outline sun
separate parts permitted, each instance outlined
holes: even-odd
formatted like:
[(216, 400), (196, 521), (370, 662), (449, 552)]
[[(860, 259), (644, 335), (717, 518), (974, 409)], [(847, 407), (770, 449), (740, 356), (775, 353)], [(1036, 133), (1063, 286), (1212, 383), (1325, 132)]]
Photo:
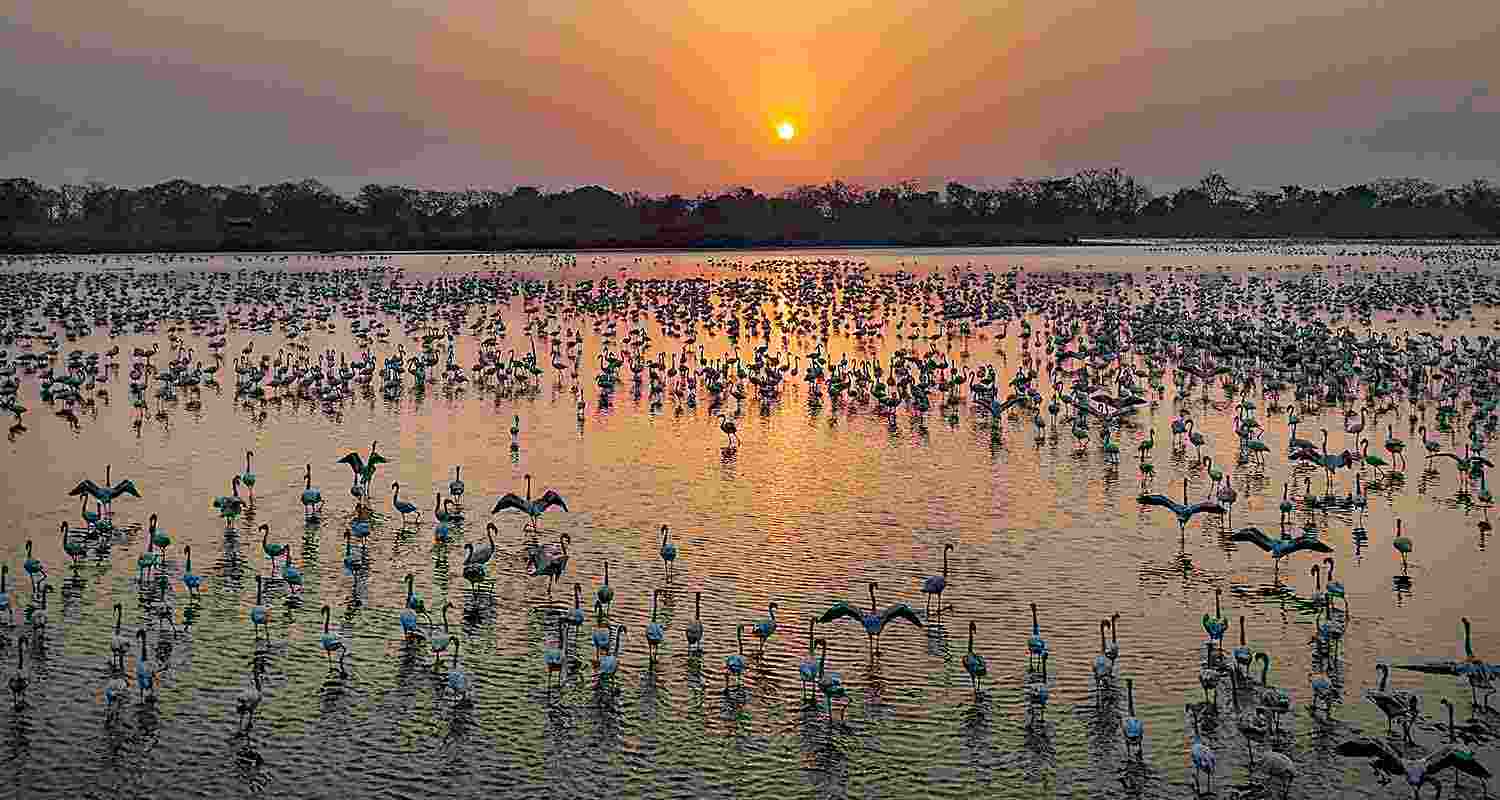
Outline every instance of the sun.
[(787, 120), (783, 120), (775, 126), (776, 134), (781, 141), (790, 141), (794, 139), (797, 134), (797, 129), (791, 121)]

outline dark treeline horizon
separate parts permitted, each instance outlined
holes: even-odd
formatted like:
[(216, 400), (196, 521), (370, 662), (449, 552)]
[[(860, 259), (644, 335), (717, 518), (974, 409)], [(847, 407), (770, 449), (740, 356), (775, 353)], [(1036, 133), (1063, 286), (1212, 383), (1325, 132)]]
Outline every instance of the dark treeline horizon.
[(550, 192), (526, 185), (507, 192), (484, 190), (438, 191), (371, 183), (349, 198), (312, 179), (255, 186), (204, 185), (181, 179), (133, 189), (98, 183), (49, 187), (24, 178), (0, 179), (0, 252), (31, 252), (471, 249), (476, 250), (775, 246), (828, 244), (953, 245), (1068, 242), (1087, 236), (1406, 238), (1463, 238), (1500, 236), (1500, 185), (1482, 178), (1448, 188), (1419, 178), (1384, 178), (1334, 189), (1286, 185), (1274, 190), (1243, 190), (1215, 172), (1191, 186), (1160, 194), (1119, 169), (1085, 170), (1066, 177), (1015, 180), (1001, 188), (975, 188), (953, 181), (937, 192), (908, 181), (874, 189), (842, 181), (798, 187), (770, 196), (746, 187), (694, 196), (617, 193), (596, 185)]

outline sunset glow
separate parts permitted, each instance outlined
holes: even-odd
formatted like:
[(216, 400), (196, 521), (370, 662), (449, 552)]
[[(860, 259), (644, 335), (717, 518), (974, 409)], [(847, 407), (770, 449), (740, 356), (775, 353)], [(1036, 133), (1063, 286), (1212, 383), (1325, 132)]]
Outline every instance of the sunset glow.
[[(317, 5), (271, 0), (251, 7), (222, 0), (111, 4), (58, 0), (23, 4), (0, 29), (0, 67), (13, 81), (3, 92), (8, 123), (0, 133), (0, 171), (50, 182), (152, 182), (175, 176), (232, 183), (264, 175), (311, 175), (349, 192), (372, 180), (437, 187), (601, 184), (619, 190), (688, 192), (731, 184), (777, 189), (839, 177), (869, 185), (898, 180), (993, 182), (1115, 164), (1165, 184), (1195, 181), (1211, 168), (1266, 184), (1417, 174), (1443, 182), (1494, 172), (1495, 105), (1471, 67), (1500, 43), (1500, 25), (1422, 12), (1420, 4), (1363, 4), (1337, 0), (1316, 14), (1283, 0), (1235, 11), (1164, 13), (1164, 3), (953, 3), (914, 14), (909, 5), (836, 1), (816, 8), (775, 0), (751, 8), (695, 1), (689, 13), (587, 0), (512, 5), (463, 0), (375, 5), (339, 0)], [(1372, 101), (1360, 87), (1394, 82), (1394, 94)]]

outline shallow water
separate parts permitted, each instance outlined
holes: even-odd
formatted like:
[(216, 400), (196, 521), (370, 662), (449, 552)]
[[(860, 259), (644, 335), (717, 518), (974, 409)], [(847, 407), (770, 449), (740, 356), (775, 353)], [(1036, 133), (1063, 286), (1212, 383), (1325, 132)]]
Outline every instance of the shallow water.
[[(24, 379), (27, 430), (4, 445), (0, 537), (18, 606), (28, 603), (27, 583), (15, 584), (28, 538), (56, 584), (44, 648), (29, 648), (27, 706), (0, 705), (0, 755), (20, 796), (411, 796), (890, 797), (1192, 797), (1191, 724), (1183, 705), (1200, 701), (1201, 618), (1221, 587), (1226, 617), (1245, 616), (1251, 646), (1272, 656), (1271, 678), (1294, 698), (1284, 750), (1298, 766), (1292, 797), (1406, 796), (1331, 748), (1356, 730), (1384, 735), (1384, 716), (1359, 693), (1375, 684), (1375, 662), (1462, 657), (1460, 615), (1473, 620), (1476, 653), (1500, 653), (1491, 550), (1475, 525), (1486, 511), (1461, 497), (1451, 462), (1412, 463), (1404, 478), (1371, 487), (1368, 514), (1296, 510), (1332, 544), (1351, 607), (1332, 725), (1308, 715), (1316, 615), (1298, 600), (1312, 594), (1311, 554), (1287, 557), (1280, 573), (1290, 592), (1272, 592), (1272, 559), (1229, 540), (1225, 521), (1200, 516), (1174, 537), (1170, 513), (1137, 505), (1136, 443), (1155, 430), (1153, 491), (1201, 497), (1211, 484), (1192, 447), (1172, 447), (1173, 392), (1124, 423), (1119, 464), (1108, 464), (1095, 437), (1080, 451), (1062, 422), (1039, 441), (1028, 414), (993, 421), (974, 407), (887, 416), (848, 403), (811, 406), (799, 379), (775, 403), (727, 401), (742, 442), (729, 451), (710, 402), (651, 410), (625, 379), (605, 407), (591, 381), (602, 341), (583, 323), (586, 417), (578, 421), (568, 379), (548, 368), (533, 395), (430, 388), (389, 403), (377, 393), (332, 406), (291, 400), (245, 406), (231, 391), (204, 390), (196, 413), (179, 401), (135, 431), (122, 369), (106, 385), (112, 394), (71, 428), (40, 400), (35, 378)], [(364, 259), (405, 269), (407, 280), (500, 267), (566, 281), (614, 275), (730, 275), (763, 258), (861, 261), (876, 270), (958, 268), (1229, 271), (1350, 265), (1412, 271), (1494, 254), (1475, 248), (1363, 245), (1202, 248), (1159, 242), (1148, 246), (918, 251), (590, 254), (552, 262), (410, 253)], [(152, 512), (172, 537), (168, 572), (181, 575), (186, 544), (206, 584), (196, 604), (177, 586), (178, 622), (191, 605), (191, 624), (172, 644), (158, 704), (128, 704), (111, 724), (102, 705), (116, 602), (125, 606), (125, 635), (147, 626), (135, 565)], [(872, 661), (855, 622), (819, 626), (850, 693), (846, 714), (803, 706), (796, 667), (808, 647), (806, 621), (841, 597), (865, 607), (873, 580), (881, 602), (923, 606), (922, 579), (941, 571), (942, 544), (953, 543), (946, 608), (921, 630), (893, 622)], [(549, 703), (542, 657), (576, 581), (589, 604), (607, 563), (624, 638), (618, 696), (597, 707), (586, 627), (574, 640), (585, 659)], [(542, 518), (543, 539), (570, 534), (572, 560), (554, 598), (525, 573), (520, 514), (500, 513), (492, 584), (475, 593), (462, 577), (463, 541), (480, 543), (495, 497), (525, 490), (524, 474), (568, 499)], [(1229, 413), (1203, 404), (1189, 401), (1215, 462), (1233, 468), (1233, 525), (1277, 530), (1282, 482), (1323, 475), (1286, 459), (1286, 416), (1257, 411), (1272, 447), (1265, 469), (1238, 465)], [(475, 703), (455, 709), (425, 647), (404, 646), (397, 621), (408, 571), (431, 608), (447, 599)], [(85, 476), (101, 482), (107, 463), (145, 496), (118, 500), (112, 546), (69, 569), (57, 525), (83, 523), (69, 489)], [(1135, 708), (1146, 729), (1144, 765), (1126, 762), (1120, 729), (1124, 698), (1100, 706), (1091, 676), (1101, 618), (1119, 612), (1120, 676), (1135, 679)], [(389, 461), (375, 478), (375, 531), (356, 552), (368, 571), (352, 576), (343, 565), (353, 504), (340, 456), (374, 442)], [(166, 272), (339, 268), (340, 259), (230, 256), (183, 263), (130, 257), (56, 260), (46, 271), (123, 267)], [(247, 615), (269, 566), (254, 529), (265, 523), (306, 573), (300, 603), (273, 582), (269, 646), (257, 644)], [(1469, 716), (1469, 691), (1458, 679), (1395, 671), (1395, 686), (1422, 693), (1421, 747), (1440, 743), (1441, 697)], [(1218, 752), (1217, 792), (1255, 794), (1244, 741), (1231, 722), (1226, 682), (1219, 722), (1204, 737)], [(1031, 726), (1023, 692), (1031, 601), (1051, 650), (1046, 719)], [(779, 627), (761, 655), (747, 631), (744, 692), (724, 692), (723, 657), (735, 651), (735, 624), (763, 617), (774, 600)], [(1008, 338), (942, 342), (962, 364), (996, 363), (1005, 382), (1020, 362), (1014, 325)], [(253, 507), (229, 533), (210, 503), (244, 467), (244, 451), (255, 451)], [(462, 464), (466, 520), (448, 545), (433, 542), (432, 496), (445, 487)], [(251, 733), (236, 735), (235, 701), (263, 647), (266, 695)], [(349, 651), (350, 677), (331, 676), (318, 644), (325, 602)], [(110, 339), (102, 328), (60, 348), (86, 351), (166, 345), (166, 331)], [(971, 620), (990, 670), (977, 703), (961, 662)], [(305, 463), (329, 503), (320, 524), (305, 524), (299, 499)], [(657, 587), (668, 636), (653, 670), (643, 634)], [(275, 351), (285, 337), (230, 330), (227, 353)], [(682, 635), (700, 591), (707, 653), (691, 658)], [(1331, 406), (1298, 426), (1306, 439), (1325, 427), (1340, 450), (1341, 412)], [(1416, 543), (1406, 584), (1391, 541), (1398, 516)], [(659, 526), (670, 525), (680, 554), (670, 585), (657, 552)], [(391, 507), (391, 481), (422, 510), (420, 523), (404, 524)], [(1396, 415), (1369, 424), (1372, 442), (1388, 423), (1417, 450), (1404, 402)], [(344, 318), (335, 333), (310, 335), (312, 349), (354, 350)], [(509, 345), (526, 351), (519, 299), (508, 307)], [(1378, 317), (1377, 328), (1437, 330), (1435, 321)], [(1489, 332), (1492, 316), (1484, 311), (1441, 332)], [(477, 346), (466, 325), (457, 360), (472, 364)], [(1475, 745), (1480, 761), (1500, 768), (1500, 747)], [(394, 316), (380, 358), (405, 340)], [(8, 680), (17, 649), (12, 632), (0, 657)], [(512, 414), (521, 417), (520, 450), (509, 449)], [(727, 350), (722, 339), (704, 339), (710, 358)], [(793, 337), (791, 350), (805, 354), (817, 343)], [(855, 347), (835, 336), (832, 360)], [(677, 348), (652, 325), (654, 347)], [(204, 360), (203, 337), (183, 334)]]

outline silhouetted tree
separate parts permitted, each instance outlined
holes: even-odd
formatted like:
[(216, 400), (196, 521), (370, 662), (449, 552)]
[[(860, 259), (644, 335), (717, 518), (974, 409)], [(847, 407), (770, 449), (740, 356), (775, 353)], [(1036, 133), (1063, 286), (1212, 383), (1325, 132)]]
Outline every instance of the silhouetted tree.
[(1275, 190), (1239, 190), (1218, 172), (1160, 197), (1119, 168), (1083, 170), (1069, 177), (1019, 178), (1000, 188), (978, 189), (955, 180), (932, 192), (911, 181), (870, 188), (839, 180), (795, 187), (774, 198), (743, 186), (691, 197), (613, 191), (595, 184), (554, 192), (524, 186), (507, 193), (488, 190), (434, 191), (371, 183), (346, 199), (316, 180), (288, 181), (260, 186), (205, 186), (181, 178), (133, 189), (94, 183), (51, 188), (22, 177), (0, 181), (0, 247), (7, 250), (251, 248), (701, 246), (844, 241), (935, 244), (1067, 240), (1080, 234), (1402, 236), (1500, 234), (1500, 187), (1482, 178), (1446, 188), (1418, 178), (1386, 178), (1334, 189), (1287, 185)]

